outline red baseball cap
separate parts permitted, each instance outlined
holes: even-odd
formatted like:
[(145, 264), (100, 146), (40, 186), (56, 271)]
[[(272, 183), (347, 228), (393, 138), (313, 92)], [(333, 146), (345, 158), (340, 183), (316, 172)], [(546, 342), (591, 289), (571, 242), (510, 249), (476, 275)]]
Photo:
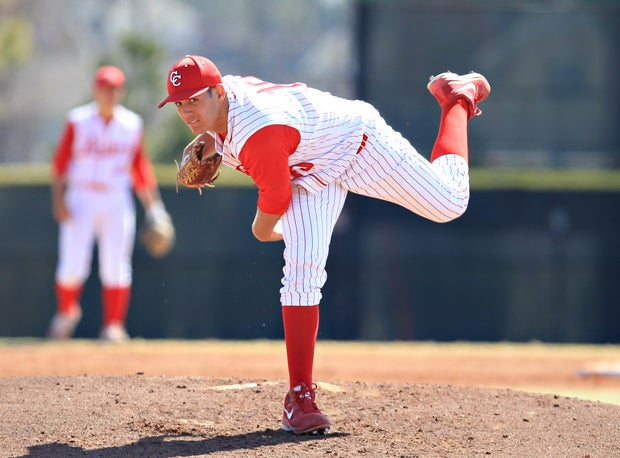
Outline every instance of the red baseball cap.
[(103, 66), (98, 69), (95, 74), (95, 84), (98, 86), (108, 86), (119, 87), (124, 85), (125, 81), (125, 75), (118, 67), (107, 65), (108, 66)]
[(170, 70), (168, 74), (167, 87), (168, 95), (158, 106), (159, 109), (168, 102), (174, 102), (188, 99), (199, 95), (205, 92), (210, 88), (222, 82), (221, 74), (217, 67), (209, 59), (199, 56), (191, 55), (187, 55), (175, 63)]

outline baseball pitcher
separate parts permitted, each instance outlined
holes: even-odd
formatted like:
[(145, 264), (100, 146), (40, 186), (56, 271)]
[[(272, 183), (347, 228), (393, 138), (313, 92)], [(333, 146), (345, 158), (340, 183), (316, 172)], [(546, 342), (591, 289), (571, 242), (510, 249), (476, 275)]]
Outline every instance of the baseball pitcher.
[(173, 65), (168, 74), (168, 96), (159, 104), (174, 103), (179, 116), (197, 137), (184, 151), (177, 179), (189, 188), (213, 185), (220, 162), (250, 176), (258, 189), (257, 211), (252, 226), (253, 235), (260, 241), (284, 241), (284, 267), (280, 293), (286, 346), (290, 388), (284, 399), (282, 427), (296, 434), (325, 433), (332, 423), (317, 407), (312, 373), (322, 288), (327, 278), (325, 268), (332, 232), (349, 192), (392, 202), (432, 221), (448, 222), (464, 214), (469, 200), (467, 124), (470, 118), (481, 113), (478, 104), (490, 94), (490, 85), (482, 75), (475, 73), (460, 75), (448, 72), (431, 77), (427, 87), (442, 108), (438, 135), (428, 161), (404, 137), (389, 126), (374, 107), (364, 101), (343, 99), (302, 84), (276, 84), (253, 77), (222, 75), (214, 63), (202, 56), (185, 56)]

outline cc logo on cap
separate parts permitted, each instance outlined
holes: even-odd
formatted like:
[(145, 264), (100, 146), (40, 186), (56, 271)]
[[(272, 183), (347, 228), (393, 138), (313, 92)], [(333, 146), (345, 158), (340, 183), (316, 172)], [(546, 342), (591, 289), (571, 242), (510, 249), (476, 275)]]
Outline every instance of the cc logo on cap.
[(174, 87), (177, 87), (181, 85), (181, 83), (180, 81), (182, 77), (183, 76), (179, 74), (177, 70), (175, 70), (170, 73), (170, 75), (169, 80)]

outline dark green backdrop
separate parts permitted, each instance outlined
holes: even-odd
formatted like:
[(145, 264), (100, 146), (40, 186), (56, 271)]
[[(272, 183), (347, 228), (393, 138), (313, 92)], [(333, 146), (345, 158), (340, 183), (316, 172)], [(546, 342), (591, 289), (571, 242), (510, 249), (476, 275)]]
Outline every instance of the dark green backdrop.
[[(333, 238), (322, 305), (320, 337), (330, 339), (508, 340), (521, 341), (535, 339), (552, 342), (620, 342), (616, 318), (620, 297), (617, 284), (620, 274), (620, 194), (616, 192), (504, 191), (473, 191), (469, 210), (461, 219), (447, 224), (434, 224), (391, 204), (350, 195)], [(147, 338), (282, 338), (279, 293), (282, 260), (280, 243), (263, 244), (253, 240), (249, 229), (255, 210), (255, 189), (219, 187), (204, 194), (166, 187), (161, 191), (177, 227), (178, 243), (169, 256), (161, 260), (151, 259), (139, 245), (134, 253), (134, 289), (127, 327), (132, 335)], [(0, 187), (0, 304), (1, 308), (0, 336), (42, 336), (54, 311), (53, 278), (56, 256), (57, 227), (51, 218), (48, 186)], [(100, 323), (100, 286), (95, 265), (83, 295), (84, 318), (77, 331), (79, 337), (96, 337)]]

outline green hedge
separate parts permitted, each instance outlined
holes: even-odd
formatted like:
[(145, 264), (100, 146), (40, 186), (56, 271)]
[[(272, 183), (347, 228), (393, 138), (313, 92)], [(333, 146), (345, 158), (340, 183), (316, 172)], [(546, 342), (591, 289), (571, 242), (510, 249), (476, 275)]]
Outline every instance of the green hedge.
[[(499, 169), (473, 168), (470, 172), (472, 189), (488, 190), (497, 189), (548, 190), (615, 191), (620, 190), (620, 170), (553, 170), (531, 169)], [(0, 166), (0, 186), (31, 185), (49, 184), (49, 167), (44, 164), (18, 164)], [(222, 166), (222, 175), (218, 180), (217, 185), (237, 187), (253, 186), (251, 181), (247, 176)], [(176, 164), (155, 164), (155, 171), (161, 186), (175, 186)]]

